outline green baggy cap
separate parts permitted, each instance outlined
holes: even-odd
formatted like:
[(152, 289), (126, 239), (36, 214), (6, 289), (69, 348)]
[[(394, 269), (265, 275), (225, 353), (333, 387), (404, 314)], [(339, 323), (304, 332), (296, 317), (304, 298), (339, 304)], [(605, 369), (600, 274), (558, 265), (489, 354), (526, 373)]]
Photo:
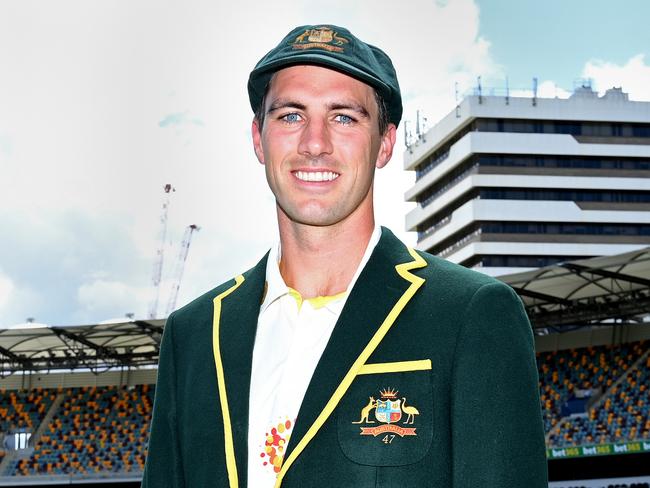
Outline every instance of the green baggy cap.
[(274, 72), (291, 65), (310, 64), (323, 66), (337, 70), (362, 81), (375, 88), (385, 101), (390, 121), (397, 126), (402, 118), (402, 103), (400, 90), (395, 70), (389, 57), (381, 49), (365, 43), (354, 36), (347, 29), (332, 25), (308, 25), (295, 28), (273, 49), (262, 58), (251, 72), (248, 83), (249, 98), (252, 109), (256, 112), (266, 91), (267, 86)]

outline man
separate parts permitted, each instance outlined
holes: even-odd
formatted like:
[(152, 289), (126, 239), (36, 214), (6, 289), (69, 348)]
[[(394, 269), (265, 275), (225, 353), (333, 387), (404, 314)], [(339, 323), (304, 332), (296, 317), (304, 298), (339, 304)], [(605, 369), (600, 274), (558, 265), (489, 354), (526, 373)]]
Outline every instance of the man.
[(272, 487), (546, 487), (546, 464), (531, 329), (520, 301), (510, 288), (496, 280), (407, 247), (388, 230), (375, 225), (373, 207), (373, 172), (390, 161), (402, 110), (400, 90), (392, 63), (384, 52), (361, 41), (342, 27), (319, 25), (297, 27), (258, 63), (249, 78), (249, 95), (255, 115), (252, 127), (254, 149), (276, 199), (280, 241), (255, 267), (170, 315), (163, 336), (149, 449), (143, 488)]

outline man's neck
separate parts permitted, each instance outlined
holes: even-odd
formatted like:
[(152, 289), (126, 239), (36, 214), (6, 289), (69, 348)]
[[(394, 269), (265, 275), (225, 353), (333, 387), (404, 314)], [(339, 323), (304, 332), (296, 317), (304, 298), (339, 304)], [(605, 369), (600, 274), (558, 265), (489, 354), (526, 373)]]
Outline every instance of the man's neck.
[(374, 229), (374, 217), (360, 222), (345, 222), (335, 226), (321, 227), (298, 225), (280, 225), (280, 237), (282, 253), (280, 271), (286, 285), (298, 291), (305, 298), (334, 295), (345, 291), (350, 283), (364, 254)]

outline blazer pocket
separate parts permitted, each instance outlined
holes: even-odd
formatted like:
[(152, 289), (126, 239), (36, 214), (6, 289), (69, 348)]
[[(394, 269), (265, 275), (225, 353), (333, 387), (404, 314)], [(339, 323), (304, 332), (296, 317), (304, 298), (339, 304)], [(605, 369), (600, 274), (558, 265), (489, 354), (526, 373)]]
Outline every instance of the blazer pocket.
[(337, 408), (337, 427), (339, 444), (345, 456), (352, 461), (362, 465), (381, 466), (402, 466), (416, 463), (423, 459), (432, 445), (434, 413), (431, 374), (431, 360), (423, 360), (368, 364), (363, 366)]

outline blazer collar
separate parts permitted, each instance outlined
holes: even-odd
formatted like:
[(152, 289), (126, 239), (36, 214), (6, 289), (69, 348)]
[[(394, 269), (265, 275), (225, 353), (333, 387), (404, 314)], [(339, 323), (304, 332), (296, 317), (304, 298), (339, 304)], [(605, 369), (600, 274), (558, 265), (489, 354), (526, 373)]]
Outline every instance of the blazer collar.
[(249, 394), (251, 375), (253, 349), (260, 306), (266, 293), (265, 280), (268, 252), (253, 269), (235, 278), (234, 284), (214, 298), (213, 331), (213, 347), (224, 432), (226, 463), (230, 487), (247, 486), (247, 446), (249, 411)]

